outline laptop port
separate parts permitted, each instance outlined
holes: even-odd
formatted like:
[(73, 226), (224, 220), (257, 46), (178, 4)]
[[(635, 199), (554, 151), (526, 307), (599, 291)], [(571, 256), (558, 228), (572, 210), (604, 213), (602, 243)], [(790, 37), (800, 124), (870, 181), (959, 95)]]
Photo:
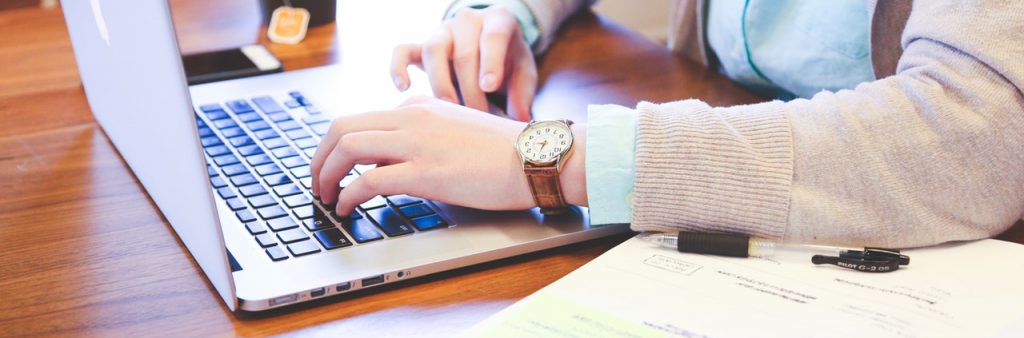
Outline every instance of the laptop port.
[(361, 283), (362, 287), (366, 287), (374, 285), (379, 284), (385, 281), (385, 275), (379, 275), (373, 277), (362, 279)]
[(336, 291), (339, 292), (347, 291), (351, 289), (351, 282), (347, 282), (339, 284), (336, 287)]
[(321, 297), (321, 296), (325, 295), (326, 291), (326, 289), (324, 288), (321, 288), (313, 290), (310, 293), (311, 298)]
[(298, 298), (297, 294), (291, 294), (293, 295), (288, 295), (275, 298), (270, 300), (268, 305), (272, 307), (293, 302), (295, 302)]

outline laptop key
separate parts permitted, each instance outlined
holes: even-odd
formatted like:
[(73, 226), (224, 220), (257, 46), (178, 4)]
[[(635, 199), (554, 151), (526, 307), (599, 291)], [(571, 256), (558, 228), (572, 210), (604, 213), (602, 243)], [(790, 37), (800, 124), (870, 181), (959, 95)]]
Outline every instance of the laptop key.
[(302, 221), (303, 224), (309, 231), (313, 231), (330, 228), (333, 228), (333, 225), (318, 217), (314, 218), (308, 219)]
[(263, 150), (259, 146), (254, 144), (255, 145), (249, 145), (241, 147), (237, 149), (242, 156), (250, 156), (263, 153)]
[(225, 176), (233, 176), (248, 173), (248, 168), (241, 164), (236, 164), (232, 165), (226, 166), (222, 168)]
[(277, 138), (272, 138), (264, 140), (263, 141), (264, 146), (265, 146), (269, 149), (275, 149), (287, 146), (289, 144), (281, 138), (279, 137), (275, 137)]
[(346, 188), (360, 176), (356, 174), (349, 173), (347, 176), (343, 177), (341, 181), (339, 183), (339, 187), (342, 188)]
[(297, 257), (315, 253), (320, 251), (320, 249), (314, 242), (309, 240), (305, 240), (300, 242), (294, 243), (288, 245), (288, 249), (292, 254), (292, 255)]
[(221, 120), (213, 121), (213, 126), (221, 130), (229, 128), (238, 127), (237, 123), (230, 119), (223, 119)]
[(285, 205), (291, 208), (296, 208), (303, 205), (310, 205), (311, 200), (305, 195), (299, 194), (301, 195), (295, 195), (284, 198)]
[(266, 219), (271, 219), (286, 216), (287, 212), (279, 206), (275, 205), (268, 207), (262, 208), (257, 210), (257, 212), (261, 218)]
[(287, 244), (296, 242), (308, 239), (308, 236), (301, 229), (296, 228), (276, 233), (281, 242)]
[(272, 261), (279, 261), (284, 260), (289, 258), (287, 254), (279, 247), (275, 246), (267, 249), (265, 251)]
[(298, 156), (298, 154), (296, 150), (290, 147), (287, 148), (281, 148), (275, 149), (274, 148), (273, 153), (276, 158), (281, 159), (289, 157)]
[(330, 123), (325, 122), (321, 122), (323, 123), (311, 124), (310, 127), (313, 131), (315, 133), (320, 136), (322, 136), (326, 134), (330, 127)]
[(233, 146), (237, 148), (238, 147), (255, 144), (254, 143), (253, 141), (250, 137), (242, 135), (244, 136), (239, 136), (229, 139), (229, 143)]
[(239, 189), (240, 194), (245, 197), (250, 197), (268, 193), (263, 186), (259, 184), (253, 184), (241, 187)]
[(296, 130), (287, 131), (286, 135), (289, 139), (296, 140), (311, 137), (309, 133), (304, 130), (300, 129), (296, 129)]
[(285, 101), (285, 106), (289, 108), (290, 109), (301, 107), (301, 106), (297, 101), (293, 100), (287, 100), (289, 101)]
[(255, 166), (263, 165), (268, 163), (272, 163), (272, 159), (265, 154), (256, 154), (258, 155), (246, 156), (246, 160), (250, 165)]
[(257, 139), (262, 140), (271, 139), (269, 138), (279, 137), (279, 135), (275, 130), (271, 129), (266, 129), (262, 130), (256, 131), (254, 133), (257, 138)]
[(206, 146), (205, 151), (209, 156), (214, 157), (219, 156), (230, 153), (230, 149), (223, 145), (217, 145), (215, 146), (207, 147)]
[(312, 208), (294, 208), (293, 212), (297, 218), (302, 219), (302, 220), (311, 218), (314, 216), (315, 212)]
[(283, 185), (274, 187), (273, 189), (276, 195), (280, 197), (284, 197), (298, 194), (302, 193), (302, 190), (293, 184)]
[(232, 184), (238, 187), (249, 185), (257, 182), (256, 178), (250, 174), (246, 173), (246, 174), (234, 176), (230, 178)]
[(213, 136), (214, 134), (212, 130), (210, 128), (206, 127), (201, 127), (203, 128), (198, 128), (199, 136), (202, 137), (206, 137)]
[(266, 121), (262, 120), (258, 120), (258, 121), (251, 122), (246, 124), (246, 126), (249, 130), (254, 131), (258, 131), (265, 130), (270, 128), (270, 126)]
[(221, 130), (222, 133), (224, 137), (229, 138), (238, 136), (245, 135), (245, 133), (242, 129), (237, 127), (232, 127), (234, 128), (229, 128)]
[(208, 118), (212, 121), (214, 121), (228, 118), (229, 116), (226, 111), (223, 110), (218, 108), (218, 109), (206, 112), (205, 111), (207, 118)]
[(267, 221), (267, 225), (275, 232), (282, 231), (298, 227), (294, 220), (289, 217), (281, 217), (283, 218), (278, 218)]
[(366, 210), (367, 217), (373, 220), (389, 237), (393, 237), (408, 234), (413, 232), (413, 228), (404, 222), (406, 221), (391, 208), (379, 208), (367, 211)]
[(254, 235), (262, 234), (267, 232), (267, 228), (262, 224), (264, 223), (257, 221), (253, 221), (255, 222), (251, 222), (245, 223), (245, 228), (246, 226), (247, 231)]
[(330, 228), (325, 230), (314, 232), (314, 235), (324, 248), (329, 250), (352, 245), (352, 244), (338, 228)]
[(424, 200), (413, 197), (406, 195), (393, 195), (391, 196), (387, 196), (388, 203), (394, 206), (399, 207), (423, 202)]
[(208, 104), (204, 104), (200, 106), (200, 111), (207, 112), (219, 110), (223, 110), (219, 104), (215, 103), (210, 103)]
[(302, 178), (300, 179), (300, 183), (307, 189), (311, 189), (312, 182), (312, 178), (310, 177), (305, 177), (307, 178)]
[(281, 130), (285, 131), (289, 131), (303, 128), (294, 120), (287, 120), (279, 123), (277, 123), (277, 125)]
[(231, 110), (237, 114), (248, 112), (252, 112), (253, 108), (243, 99), (233, 100), (226, 102), (227, 107)]
[(364, 218), (363, 219), (349, 220), (341, 222), (341, 226), (346, 232), (352, 236), (352, 239), (359, 243), (363, 243), (382, 239), (382, 235), (378, 232), (370, 221)]
[(236, 216), (241, 222), (246, 223), (256, 221), (256, 217), (252, 215), (250, 211), (246, 209), (247, 210), (242, 210), (235, 212)]
[(300, 148), (301, 149), (307, 149), (316, 147), (319, 143), (320, 142), (312, 138), (304, 138), (295, 141), (296, 146)]
[(283, 172), (277, 165), (273, 163), (262, 165), (255, 168), (257, 172), (260, 176), (266, 176)]
[(291, 183), (292, 181), (287, 175), (283, 174), (273, 174), (275, 175), (264, 176), (264, 180), (269, 186), (274, 187), (284, 184)]
[(241, 210), (246, 208), (246, 206), (244, 202), (237, 198), (230, 198), (232, 199), (227, 199), (226, 202), (229, 207), (232, 211), (236, 211)]
[(308, 164), (306, 160), (304, 158), (300, 157), (288, 157), (290, 158), (282, 159), (282, 163), (285, 167), (290, 169), (293, 168), (300, 166), (306, 165)]
[(202, 137), (201, 139), (201, 143), (204, 148), (222, 144), (222, 143), (218, 137), (214, 136), (208, 136), (206, 137)]
[(303, 166), (290, 169), (291, 173), (298, 178), (302, 178), (309, 177), (311, 176), (310, 167), (311, 166), (305, 165), (307, 166)]
[(284, 111), (284, 110), (274, 99), (269, 96), (261, 96), (252, 98), (253, 103), (262, 111), (267, 114)]
[(255, 237), (257, 242), (260, 246), (265, 248), (274, 246), (278, 245), (273, 235), (268, 233), (263, 234), (257, 235)]
[(429, 215), (434, 214), (433, 210), (425, 204), (420, 203), (418, 204), (414, 204), (403, 207), (399, 210), (401, 214), (411, 219), (415, 218)]
[(321, 115), (310, 115), (303, 117), (301, 120), (308, 125), (316, 124), (318, 123), (325, 122), (329, 122), (326, 118)]
[(358, 206), (365, 211), (366, 210), (378, 208), (382, 207), (386, 205), (386, 200), (382, 196), (378, 195), (369, 200), (363, 203)]
[(227, 184), (223, 179), (223, 178), (219, 176), (216, 176), (211, 178), (211, 185), (215, 188), (222, 188), (226, 186), (227, 186)]
[(224, 166), (239, 163), (239, 161), (234, 155), (230, 154), (227, 154), (219, 156), (213, 158), (215, 163), (219, 166)]
[(234, 191), (227, 187), (225, 187), (217, 189), (218, 194), (222, 197), (220, 198), (227, 199), (232, 198), (237, 196)]
[(337, 222), (339, 223), (343, 222), (347, 220), (352, 220), (359, 219), (363, 218), (363, 216), (357, 212), (355, 210), (346, 217), (342, 217), (335, 213), (333, 210), (334, 206), (333, 205), (329, 208), (332, 210), (330, 213), (331, 217)]
[(276, 113), (270, 113), (268, 114), (268, 118), (272, 121), (276, 123), (292, 119), (290, 115), (284, 112), (278, 112)]
[(240, 121), (244, 122), (251, 122), (255, 121), (260, 120), (262, 119), (259, 114), (258, 114), (254, 112), (249, 112), (247, 113), (238, 114), (237, 116)]
[(437, 214), (428, 216), (415, 219), (412, 221), (414, 226), (418, 229), (422, 231), (445, 227), (449, 226), (447, 222), (439, 216)]
[[(308, 156), (306, 157), (312, 158), (314, 157), (316, 150), (315, 145), (313, 148), (309, 148), (303, 149), (303, 152)], [(311, 140), (311, 138), (307, 138), (309, 139), (303, 139), (306, 140)]]
[(278, 203), (274, 198), (267, 194), (255, 196), (247, 199), (250, 205), (254, 208), (261, 208), (272, 205), (276, 205)]

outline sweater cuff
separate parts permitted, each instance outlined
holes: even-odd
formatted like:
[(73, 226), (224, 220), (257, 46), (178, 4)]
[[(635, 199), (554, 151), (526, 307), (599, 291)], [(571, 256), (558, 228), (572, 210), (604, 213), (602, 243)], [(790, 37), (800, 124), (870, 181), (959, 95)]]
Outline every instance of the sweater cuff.
[(586, 156), (586, 184), (591, 224), (622, 224), (631, 223), (632, 209), (635, 151), (635, 141), (637, 118), (635, 110), (616, 105), (589, 105), (588, 112)]
[(682, 230), (743, 233), (762, 237), (780, 239), (785, 237), (793, 175), (793, 144), (790, 122), (782, 110), (783, 104), (777, 101), (753, 105), (724, 108), (713, 108), (696, 99), (658, 105), (645, 102), (638, 105), (639, 117), (636, 146), (636, 171), (632, 226), (637, 231), (678, 231)]

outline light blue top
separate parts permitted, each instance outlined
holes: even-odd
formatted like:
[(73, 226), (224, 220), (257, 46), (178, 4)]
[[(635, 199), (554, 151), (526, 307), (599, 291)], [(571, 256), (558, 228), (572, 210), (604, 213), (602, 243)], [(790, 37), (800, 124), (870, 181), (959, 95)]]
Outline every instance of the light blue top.
[[(756, 92), (786, 100), (798, 97), (809, 98), (818, 92), (854, 88), (858, 83), (875, 80), (871, 61), (869, 33), (870, 19), (865, 0), (717, 0), (708, 2), (707, 40), (711, 50), (719, 60), (719, 71), (738, 83)], [(592, 224), (631, 223), (637, 119), (634, 109), (613, 105), (590, 105), (588, 109), (588, 124), (586, 169), (588, 200)], [(513, 11), (526, 31), (538, 32), (535, 19), (524, 5)], [(524, 37), (530, 42), (535, 42), (539, 34)]]

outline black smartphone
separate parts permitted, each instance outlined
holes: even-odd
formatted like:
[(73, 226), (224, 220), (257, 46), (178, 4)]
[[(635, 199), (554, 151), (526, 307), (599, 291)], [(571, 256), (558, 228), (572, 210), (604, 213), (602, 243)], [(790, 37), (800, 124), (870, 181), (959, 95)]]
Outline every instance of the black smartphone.
[(275, 57), (262, 45), (254, 44), (230, 49), (187, 55), (182, 57), (187, 78), (189, 85), (199, 84), (232, 79), (279, 72), (284, 70), (279, 60)]

